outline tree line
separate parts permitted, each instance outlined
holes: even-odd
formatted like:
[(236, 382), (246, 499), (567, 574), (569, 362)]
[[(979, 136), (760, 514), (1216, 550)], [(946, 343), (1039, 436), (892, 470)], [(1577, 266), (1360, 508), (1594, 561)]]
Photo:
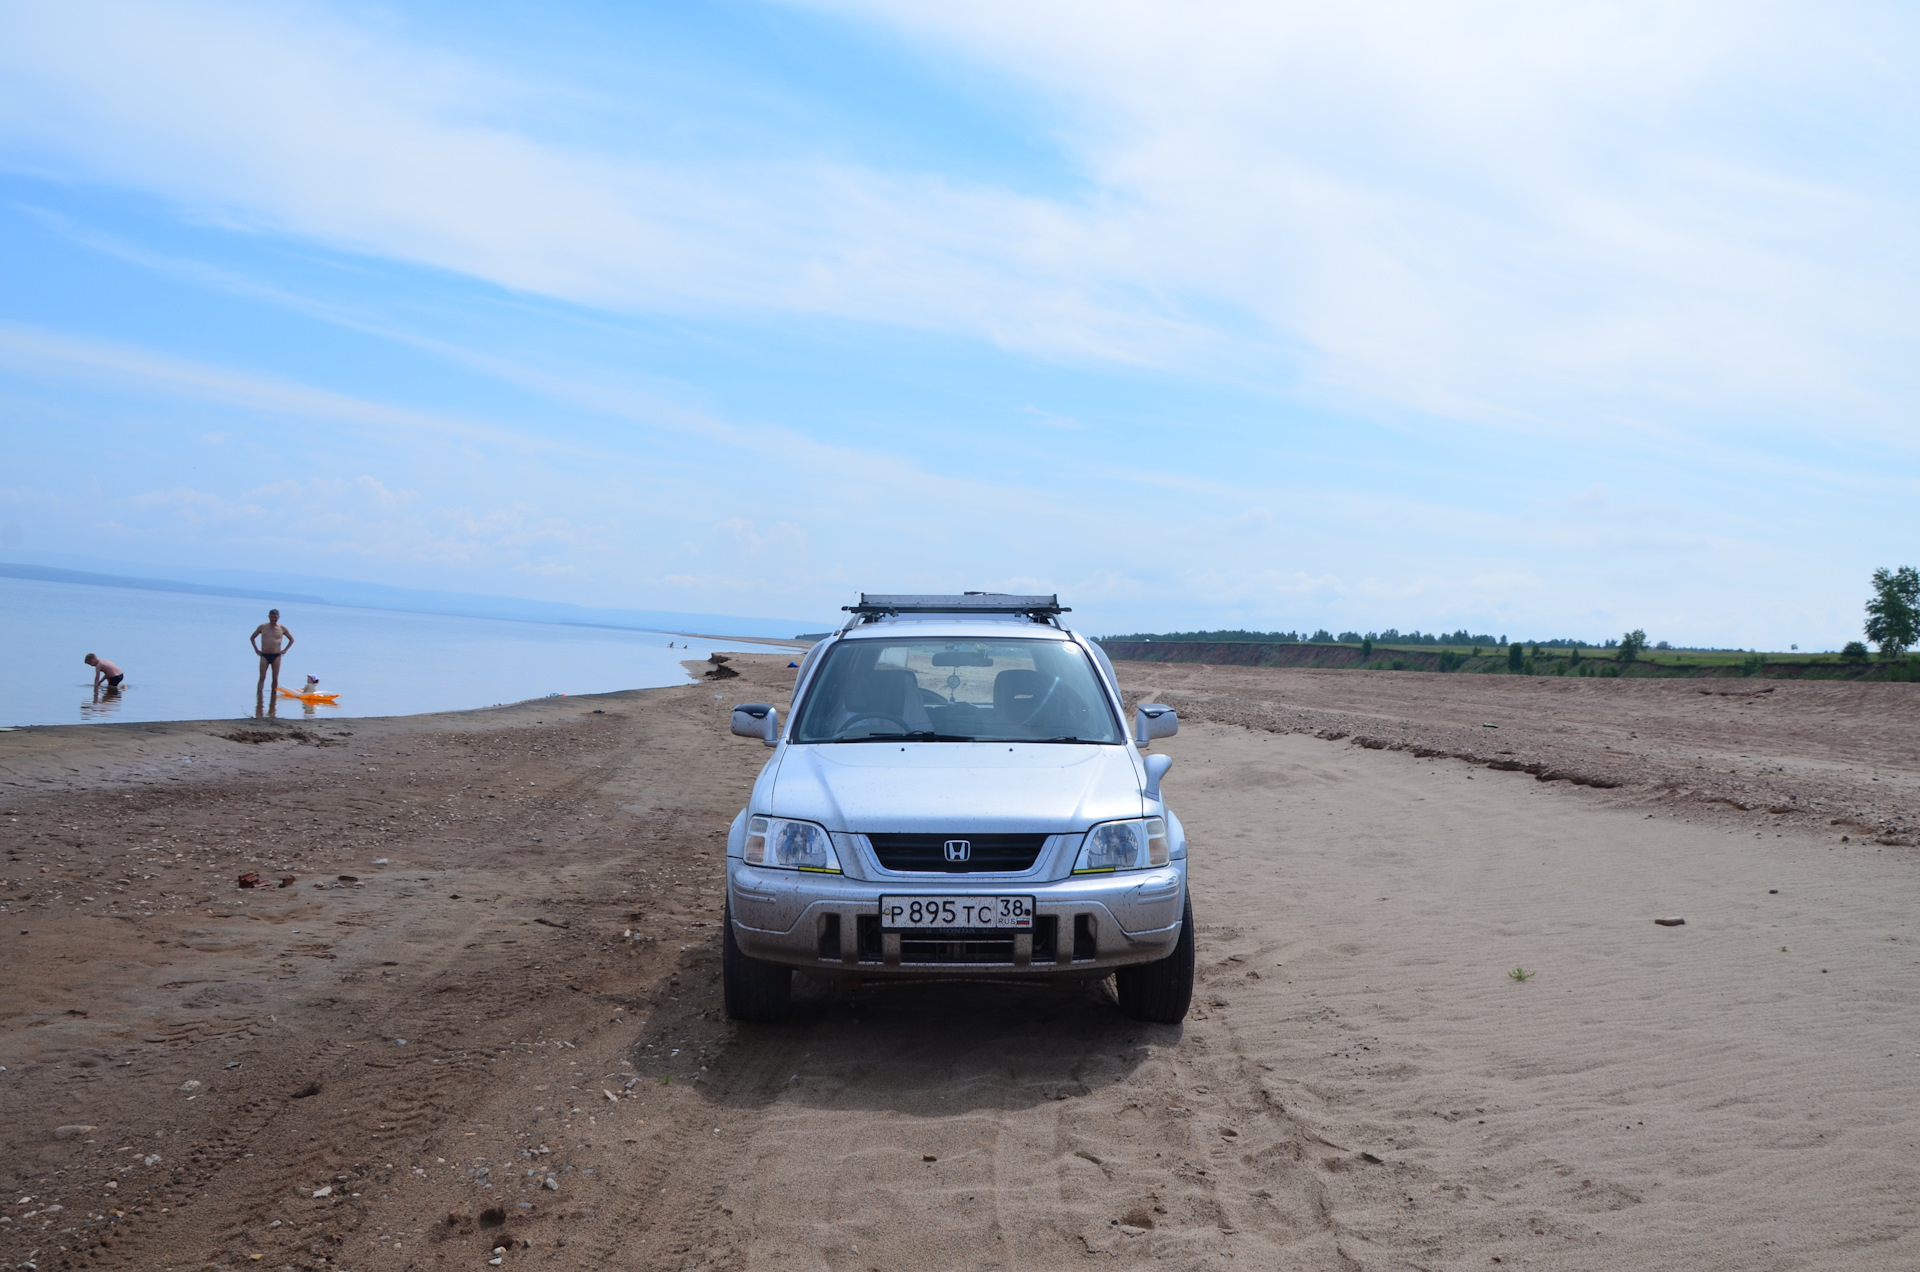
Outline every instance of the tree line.
[[(1112, 641), (1227, 643), (1384, 645), (1395, 646), (1442, 646), (1508, 648), (1510, 643), (1507, 635), (1475, 634), (1463, 628), (1452, 632), (1427, 633), (1417, 630), (1402, 632), (1395, 628), (1369, 632), (1345, 631), (1335, 634), (1321, 627), (1310, 634), (1294, 631), (1254, 631), (1242, 629), (1179, 632), (1139, 633), (1101, 637)], [(1569, 637), (1515, 642), (1538, 649), (1607, 649), (1619, 645), (1619, 640), (1596, 642)], [(1671, 648), (1663, 641), (1657, 648)]]
[[(1251, 631), (1243, 629), (1223, 629), (1210, 631), (1143, 633), (1109, 636), (1101, 639), (1119, 641), (1160, 641), (1217, 643), (1318, 644), (1354, 644), (1373, 643), (1412, 646), (1439, 646), (1448, 645), (1502, 647), (1508, 644), (1506, 635), (1470, 634), (1465, 628), (1452, 633), (1401, 632), (1396, 629), (1364, 633), (1344, 631), (1336, 635), (1322, 628), (1309, 634), (1293, 631)], [(1572, 646), (1576, 641), (1546, 643)]]
[[(1867, 617), (1863, 630), (1865, 637), (1876, 644), (1883, 659), (1898, 658), (1920, 641), (1920, 572), (1909, 565), (1894, 569), (1880, 568), (1871, 577), (1871, 592), (1865, 606)], [(1858, 642), (1853, 642), (1844, 653), (1852, 653)], [(1864, 657), (1865, 651), (1861, 646), (1857, 654)]]
[[(1509, 664), (1519, 670), (1530, 648), (1535, 656), (1546, 650), (1611, 650), (1616, 661), (1634, 663), (1649, 649), (1664, 651), (1676, 648), (1665, 640), (1650, 645), (1645, 630), (1635, 629), (1599, 643), (1569, 637), (1509, 642), (1507, 635), (1475, 634), (1463, 628), (1450, 632), (1425, 633), (1419, 630), (1345, 631), (1335, 634), (1322, 627), (1309, 634), (1298, 631), (1257, 631), (1241, 629), (1126, 634), (1101, 638), (1111, 641), (1358, 645), (1369, 655), (1374, 646), (1442, 646), (1507, 649)], [(1897, 659), (1920, 642), (1920, 571), (1910, 566), (1874, 570), (1862, 634), (1877, 646), (1882, 659)], [(1866, 659), (1868, 652), (1863, 642), (1852, 641), (1841, 650), (1843, 659)], [(1698, 648), (1696, 652), (1727, 652)]]

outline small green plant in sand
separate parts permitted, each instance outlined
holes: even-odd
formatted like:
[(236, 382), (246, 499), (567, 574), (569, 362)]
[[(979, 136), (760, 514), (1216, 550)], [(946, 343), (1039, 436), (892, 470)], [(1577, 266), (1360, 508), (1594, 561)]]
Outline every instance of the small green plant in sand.
[(1508, 977), (1517, 982), (1524, 982), (1537, 975), (1537, 971), (1529, 970), (1522, 967), (1516, 967), (1507, 973)]

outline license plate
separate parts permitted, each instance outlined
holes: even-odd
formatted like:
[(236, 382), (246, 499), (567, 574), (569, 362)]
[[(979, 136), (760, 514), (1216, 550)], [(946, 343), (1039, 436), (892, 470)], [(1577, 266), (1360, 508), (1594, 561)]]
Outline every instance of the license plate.
[(881, 897), (879, 903), (881, 927), (886, 930), (995, 929), (1019, 931), (1032, 931), (1035, 911), (1033, 896), (942, 895), (896, 895)]

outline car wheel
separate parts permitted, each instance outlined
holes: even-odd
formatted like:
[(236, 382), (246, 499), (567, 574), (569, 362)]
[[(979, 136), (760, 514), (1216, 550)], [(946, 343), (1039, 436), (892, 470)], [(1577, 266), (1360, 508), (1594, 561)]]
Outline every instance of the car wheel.
[(793, 969), (749, 957), (742, 952), (736, 942), (729, 903), (723, 911), (723, 947), (722, 970), (724, 1008), (730, 1019), (743, 1022), (774, 1023), (784, 1020), (788, 1016)]
[(1158, 961), (1119, 969), (1115, 974), (1117, 997), (1122, 1011), (1133, 1019), (1151, 1023), (1176, 1024), (1185, 1018), (1191, 1003), (1195, 965), (1195, 946), (1193, 914), (1190, 894), (1183, 905), (1181, 933), (1173, 953)]

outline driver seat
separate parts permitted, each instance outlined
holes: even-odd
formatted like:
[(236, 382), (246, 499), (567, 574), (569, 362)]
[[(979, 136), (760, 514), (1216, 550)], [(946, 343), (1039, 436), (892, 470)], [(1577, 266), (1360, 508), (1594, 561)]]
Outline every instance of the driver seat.
[(1034, 669), (1007, 669), (996, 674), (993, 687), (993, 700), (996, 717), (1003, 723), (1021, 725), (1030, 723), (1040, 697), (1046, 689), (1051, 678)]
[(846, 699), (849, 721), (870, 713), (886, 716), (904, 722), (910, 732), (931, 731), (932, 725), (925, 709), (916, 675), (909, 669), (877, 668), (851, 681)]

